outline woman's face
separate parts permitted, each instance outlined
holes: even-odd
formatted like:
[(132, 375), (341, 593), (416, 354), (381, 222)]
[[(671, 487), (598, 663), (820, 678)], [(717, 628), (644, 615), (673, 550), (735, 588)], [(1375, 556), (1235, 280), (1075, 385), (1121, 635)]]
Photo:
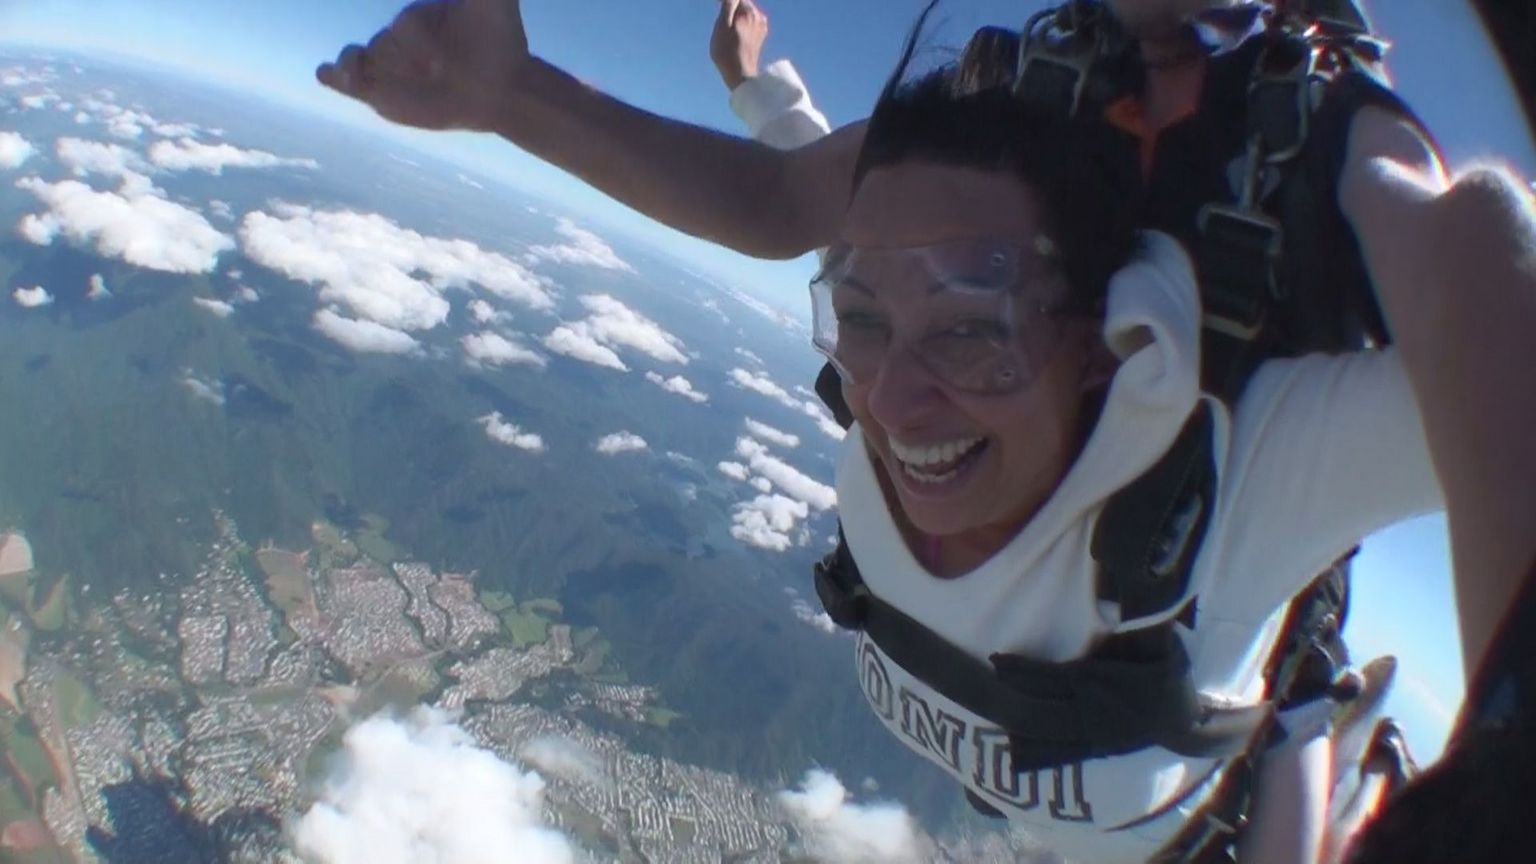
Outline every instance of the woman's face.
[[(919, 343), (945, 312), (933, 298), (934, 275), (919, 255), (881, 254), (881, 250), (897, 250), (982, 239), (1006, 239), (1029, 251), (1043, 231), (1036, 197), (1012, 174), (911, 162), (870, 171), (859, 188), (845, 219), (842, 240), (848, 246), (872, 252), (850, 266), (850, 287), (835, 289), (840, 330), (878, 320), (892, 347), (857, 380), (844, 383), (844, 396), (908, 518), (920, 532), (941, 536), (1015, 530), (1051, 495), (1075, 457), (1080, 439), (1084, 390), (1105, 380), (1101, 373), (1099, 324), (1091, 319), (1055, 317), (1019, 331), (1034, 343), (1020, 346), (1028, 371), (1017, 388), (981, 393), (955, 386), (955, 377), (906, 346)], [(1059, 303), (1065, 297), (1066, 285), (1050, 268), (1035, 266), (1020, 278), (1016, 293), (1027, 310)]]

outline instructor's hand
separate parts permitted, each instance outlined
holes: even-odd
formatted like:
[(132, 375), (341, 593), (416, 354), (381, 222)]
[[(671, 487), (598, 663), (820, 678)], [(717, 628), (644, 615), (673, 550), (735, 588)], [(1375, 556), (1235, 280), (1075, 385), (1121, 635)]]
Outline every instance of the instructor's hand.
[(727, 88), (733, 90), (746, 80), (757, 76), (762, 49), (769, 33), (769, 23), (766, 14), (751, 0), (720, 0), (720, 9), (711, 35), (710, 46), (711, 57)]
[(518, 0), (415, 0), (365, 45), (346, 45), (334, 62), (321, 65), (315, 73), (320, 83), (369, 106), (384, 118), (400, 124), (426, 129), (486, 130), (492, 127), (502, 107), (515, 90), (531, 59)]

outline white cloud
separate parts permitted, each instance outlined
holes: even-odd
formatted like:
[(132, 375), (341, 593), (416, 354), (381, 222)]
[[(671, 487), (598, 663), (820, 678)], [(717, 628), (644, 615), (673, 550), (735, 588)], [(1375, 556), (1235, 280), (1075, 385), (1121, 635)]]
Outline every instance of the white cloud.
[(788, 464), (768, 453), (765, 446), (752, 438), (738, 438), (735, 453), (743, 459), (752, 471), (767, 478), (788, 495), (820, 511), (831, 510), (836, 504), (836, 494), (834, 489), (807, 476)]
[(639, 351), (659, 361), (686, 365), (689, 359), (682, 353), (683, 343), (656, 323), (631, 309), (610, 295), (588, 295), (581, 298), (581, 302), (591, 313), (585, 321), (591, 329), (592, 336), (601, 343), (614, 348), (625, 347)]
[(732, 381), (736, 386), (755, 392), (773, 399), (791, 408), (799, 408), (801, 403), (765, 374), (755, 373), (738, 367), (732, 369), (729, 374)]
[(765, 442), (788, 448), (798, 447), (801, 439), (797, 436), (778, 429), (751, 418), (745, 418), (744, 423), (750, 434)]
[(826, 864), (868, 864), (906, 862), (916, 864), (921, 860), (920, 837), (912, 817), (899, 805), (888, 803), (861, 805), (851, 801), (847, 791), (834, 775), (821, 770), (812, 770), (807, 773), (799, 789), (781, 791), (778, 796), (778, 801), (801, 834), (808, 854)]
[(484, 185), (462, 173), (457, 173), (457, 179), (465, 185), (475, 189), (483, 191), (485, 187)]
[(481, 333), (465, 335), (461, 340), (461, 344), (470, 363), (496, 366), (511, 364), (522, 364), (542, 367), (546, 365), (546, 359), (534, 351), (496, 332), (486, 331)]
[(353, 351), (363, 353), (405, 354), (414, 352), (420, 347), (418, 342), (408, 334), (370, 320), (359, 320), (345, 317), (332, 308), (324, 308), (315, 313), (312, 326), (324, 335)]
[(200, 307), (220, 318), (226, 318), (233, 314), (235, 308), (229, 303), (221, 300), (197, 297), (193, 298), (193, 302)]
[[(152, 145), (148, 152), (149, 160), (159, 168), (171, 171), (183, 171), (196, 170), (219, 175), (228, 167), (252, 168), (297, 167), (314, 170), (320, 167), (313, 159), (293, 159), (280, 157), (264, 151), (242, 149), (226, 143), (211, 145), (201, 143), (189, 138), (180, 138), (174, 141), (162, 140)], [(170, 131), (183, 131), (178, 127), (169, 127)], [(165, 134), (162, 130), (168, 127), (161, 127), (155, 131)]]
[(36, 244), (48, 245), (61, 233), (76, 243), (93, 245), (96, 253), (149, 269), (175, 273), (200, 273), (215, 270), (219, 254), (235, 247), (231, 239), (213, 228), (200, 213), (161, 197), (152, 189), (133, 182), (131, 176), (119, 193), (97, 192), (82, 182), (71, 180), (50, 184), (36, 178), (22, 178), (16, 186), (31, 192), (50, 209), (43, 214), (23, 217), (20, 227), (22, 235)]
[(428, 860), (448, 864), (488, 864), (513, 861), (529, 864), (569, 864), (576, 856), (567, 838), (541, 824), (544, 783), (535, 773), (524, 773), (480, 746), (442, 711), (420, 707), (400, 720), (378, 715), (351, 728), (343, 739), (343, 748), (320, 789), (319, 799), (293, 827), (294, 847), (305, 860), (319, 864), (399, 864)]
[(249, 286), (240, 286), (236, 291), (235, 296), (238, 302), (245, 303), (253, 303), (259, 301), (260, 295), (255, 289)]
[(754, 476), (750, 478), (749, 484), (758, 491), (765, 494), (773, 491), (773, 486), (771, 481), (764, 477), (760, 476)]
[(813, 399), (800, 399), (793, 396), (764, 373), (756, 373), (737, 367), (729, 371), (730, 379), (735, 386), (755, 392), (778, 402), (786, 407), (810, 417), (822, 433), (834, 440), (842, 441), (847, 431), (840, 427), (822, 405)]
[(155, 134), (164, 138), (192, 138), (198, 134), (199, 130), (196, 124), (182, 123), (157, 123), (153, 128)]
[(718, 470), (724, 475), (739, 482), (746, 482), (750, 475), (749, 469), (740, 463), (728, 461), (721, 461), (717, 466)]
[(797, 619), (829, 635), (836, 635), (840, 629), (825, 611), (816, 609), (803, 599), (796, 596), (792, 603), (792, 611)]
[(543, 736), (532, 740), (520, 747), (517, 754), (519, 760), (541, 771), (547, 776), (557, 777), (578, 785), (598, 787), (612, 787), (612, 781), (601, 759), (591, 751), (576, 741), (558, 736)]
[(12, 295), (15, 302), (24, 308), (37, 308), (54, 303), (54, 297), (40, 285), (29, 288), (16, 288)]
[(595, 446), (596, 452), (605, 455), (615, 455), (620, 453), (642, 451), (648, 449), (648, 444), (642, 437), (627, 431), (619, 431), (602, 437)]
[(472, 318), (479, 324), (486, 324), (501, 323), (511, 318), (510, 314), (497, 309), (484, 299), (477, 298), (470, 301), (468, 308)]
[(222, 382), (209, 383), (197, 378), (191, 370), (185, 370), (182, 379), (183, 385), (189, 389), (195, 397), (209, 402), (218, 406), (224, 406), (226, 399)]
[(544, 346), (554, 352), (596, 365), (621, 371), (628, 372), (628, 368), (613, 350), (599, 343), (583, 321), (557, 327), (546, 336), (543, 341)]
[(103, 274), (97, 273), (91, 275), (88, 282), (89, 286), (87, 294), (87, 298), (94, 301), (110, 298), (112, 296), (106, 285)]
[(25, 109), (36, 110), (45, 108), (54, 103), (59, 101), (59, 97), (53, 93), (49, 92), (47, 93), (29, 94), (20, 98), (20, 103)]
[(545, 444), (539, 435), (525, 432), (519, 427), (505, 420), (499, 411), (476, 419), (482, 425), (490, 439), (502, 444), (531, 452), (544, 452)]
[(562, 217), (557, 221), (556, 230), (567, 242), (558, 244), (535, 246), (528, 250), (528, 258), (534, 262), (545, 261), (572, 264), (588, 265), (606, 269), (634, 272), (632, 267), (620, 257), (604, 240), (593, 233), (576, 225), (572, 220)]
[(35, 149), (27, 140), (17, 133), (0, 131), (0, 169), (14, 169), (19, 167), (24, 163), (35, 153)]
[(790, 535), (800, 521), (808, 517), (808, 507), (804, 502), (791, 499), (781, 495), (765, 495), (759, 496), (752, 501), (739, 503), (733, 508), (731, 534), (737, 540), (765, 550), (782, 552), (796, 544)]
[(736, 347), (734, 350), (737, 354), (761, 367), (765, 365), (761, 357), (751, 351), (741, 347)]
[(55, 146), (56, 156), (76, 177), (84, 177), (94, 173), (125, 179), (131, 174), (141, 174), (148, 169), (137, 153), (119, 145), (92, 141), (71, 137), (57, 139)]
[(209, 211), (221, 219), (233, 221), (234, 217), (232, 206), (228, 202), (218, 199), (213, 199), (208, 202)]
[(515, 262), (464, 240), (427, 237), (402, 227), (380, 215), (345, 211), (322, 211), (290, 204), (277, 204), (273, 214), (259, 211), (246, 214), (240, 229), (243, 251), (249, 258), (292, 279), (318, 286), (320, 300), (345, 307), (351, 315), (400, 331), (430, 330), (446, 320), (450, 307), (442, 292), (475, 284), (493, 294), (523, 303), (533, 309), (552, 309), (553, 300), (540, 279)]
[(707, 395), (694, 389), (692, 383), (682, 376), (674, 376), (668, 379), (653, 371), (648, 371), (645, 375), (646, 379), (667, 391), (681, 396), (697, 403), (704, 403), (708, 401)]

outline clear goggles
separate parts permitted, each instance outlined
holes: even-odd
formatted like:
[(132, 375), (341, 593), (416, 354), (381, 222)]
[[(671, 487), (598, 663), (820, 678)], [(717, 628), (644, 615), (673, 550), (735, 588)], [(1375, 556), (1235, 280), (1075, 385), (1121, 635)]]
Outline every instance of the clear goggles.
[(846, 384), (864, 385), (874, 381), (888, 364), (908, 357), (944, 386), (969, 395), (999, 395), (1027, 387), (1052, 354), (1061, 332), (1062, 311), (1047, 300), (1060, 287), (1053, 264), (1054, 246), (1042, 236), (1032, 244), (993, 240), (966, 240), (911, 248), (831, 247), (822, 270), (810, 285), (813, 313), (813, 344), (835, 367)]

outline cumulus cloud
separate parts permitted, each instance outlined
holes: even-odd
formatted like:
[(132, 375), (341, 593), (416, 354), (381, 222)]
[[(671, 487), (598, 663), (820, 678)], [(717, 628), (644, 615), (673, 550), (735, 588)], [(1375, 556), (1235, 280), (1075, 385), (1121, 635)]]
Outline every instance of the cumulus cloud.
[(762, 441), (783, 447), (790, 448), (798, 447), (800, 440), (798, 436), (783, 431), (751, 418), (745, 418), (744, 423), (749, 433)]
[(545, 358), (534, 351), (496, 332), (487, 331), (479, 333), (466, 335), (460, 340), (468, 361), (478, 365), (501, 366), (511, 364), (519, 364), (543, 367), (546, 363)]
[(55, 149), (58, 158), (75, 176), (84, 177), (94, 173), (126, 179), (133, 174), (141, 174), (149, 170), (137, 153), (119, 145), (85, 140), (79, 138), (66, 137), (56, 140)]
[(596, 452), (605, 455), (615, 455), (620, 453), (642, 451), (648, 449), (648, 444), (642, 437), (627, 431), (621, 431), (601, 437), (595, 446)]
[[(185, 171), (196, 170), (219, 175), (228, 167), (249, 168), (298, 167), (313, 170), (320, 167), (313, 159), (294, 159), (280, 157), (264, 151), (242, 149), (226, 143), (208, 145), (183, 137), (173, 141), (167, 140), (156, 141), (148, 151), (149, 161), (162, 170)], [(170, 127), (169, 132), (188, 131), (180, 127)]]
[(860, 804), (851, 801), (847, 790), (835, 776), (821, 769), (807, 772), (799, 788), (780, 792), (777, 800), (800, 833), (806, 852), (814, 858), (827, 864), (892, 864), (921, 861), (921, 840), (914, 821), (904, 808), (892, 803)]
[(581, 298), (581, 302), (591, 313), (585, 321), (591, 328), (595, 339), (612, 347), (627, 347), (641, 352), (658, 361), (686, 365), (689, 359), (682, 353), (683, 343), (655, 322), (636, 312), (610, 295), (589, 295)]
[(93, 301), (106, 299), (112, 296), (106, 285), (104, 276), (98, 273), (91, 275), (88, 282), (88, 286), (87, 298)]
[(667, 378), (653, 371), (648, 371), (645, 375), (646, 379), (667, 391), (681, 396), (697, 403), (704, 403), (708, 401), (707, 395), (694, 389), (692, 383), (682, 376), (674, 376)]
[(740, 502), (733, 508), (731, 536), (744, 543), (770, 551), (782, 552), (795, 545), (795, 539), (790, 536), (799, 522), (808, 516), (808, 506), (803, 502), (775, 494), (763, 494), (748, 502)]
[(519, 427), (505, 420), (499, 411), (476, 419), (484, 428), (488, 437), (495, 442), (531, 452), (544, 452), (545, 444), (539, 435), (525, 432)]
[(260, 295), (255, 289), (249, 286), (239, 286), (235, 293), (235, 297), (238, 302), (245, 303), (253, 303), (259, 301)]
[(162, 198), (153, 188), (133, 181), (131, 175), (119, 192), (98, 192), (75, 179), (51, 184), (36, 178), (22, 178), (16, 186), (32, 193), (49, 208), (45, 213), (25, 215), (19, 228), (23, 236), (35, 243), (46, 246), (61, 234), (75, 243), (92, 246), (98, 254), (154, 270), (176, 273), (201, 273), (214, 271), (219, 254), (235, 247), (232, 239), (214, 229), (199, 212)]
[(528, 258), (535, 262), (544, 261), (592, 266), (619, 271), (634, 272), (633, 268), (619, 256), (604, 240), (593, 233), (576, 225), (572, 220), (562, 217), (557, 221), (556, 230), (566, 242), (555, 244), (535, 246), (528, 250)]
[(733, 350), (739, 355), (760, 367), (765, 365), (761, 357), (749, 350), (741, 347), (737, 347)]
[(618, 349), (636, 350), (656, 360), (687, 365), (689, 359), (682, 353), (683, 343), (659, 325), (609, 295), (588, 295), (581, 298), (581, 303), (588, 311), (588, 316), (580, 320), (561, 324), (545, 337), (543, 344), (552, 351), (590, 363), (620, 371), (628, 371), (628, 367), (618, 355)]
[(222, 382), (215, 381), (211, 383), (198, 378), (191, 370), (185, 370), (183, 374), (182, 383), (196, 398), (206, 401), (218, 406), (223, 406), (226, 401)]
[(13, 291), (12, 296), (14, 301), (24, 308), (37, 308), (54, 303), (54, 298), (46, 289), (39, 285), (28, 288), (18, 288)]
[(227, 202), (219, 199), (213, 199), (208, 202), (209, 210), (216, 216), (222, 219), (232, 221), (234, 217), (232, 206)]
[(741, 482), (746, 482), (750, 475), (749, 469), (740, 463), (728, 461), (723, 461), (717, 464), (718, 470), (724, 475), (734, 480)]
[(847, 433), (817, 400), (811, 399), (802, 399), (792, 395), (764, 373), (756, 373), (738, 367), (730, 370), (729, 376), (733, 385), (765, 396), (812, 419), (823, 434), (835, 440), (841, 441)]
[(514, 261), (464, 240), (427, 237), (403, 227), (380, 215), (346, 211), (322, 211), (298, 205), (277, 204), (271, 213), (259, 211), (246, 214), (239, 231), (245, 256), (292, 279), (319, 287), (320, 300), (346, 308), (350, 315), (399, 331), (427, 330), (444, 323), (451, 307), (442, 292), (475, 284), (489, 292), (536, 309), (551, 309), (554, 303), (542, 280)]
[(468, 305), (468, 309), (473, 319), (480, 324), (490, 324), (504, 322), (512, 317), (507, 313), (497, 309), (484, 299), (474, 298)]
[(737, 440), (736, 453), (753, 472), (768, 479), (788, 495), (819, 511), (831, 510), (836, 504), (836, 494), (834, 489), (811, 478), (769, 453), (763, 444), (751, 438), (743, 437)]
[(752, 391), (775, 400), (791, 408), (799, 408), (801, 403), (765, 374), (753, 372), (737, 367), (730, 370), (729, 374), (732, 382), (738, 387)]
[(767, 478), (760, 476), (752, 476), (748, 484), (761, 493), (769, 493), (773, 491), (773, 485)]
[(24, 163), (35, 153), (35, 149), (27, 140), (17, 133), (0, 131), (0, 169), (14, 169), (19, 167)]
[(465, 864), (517, 861), (529, 864), (567, 864), (576, 858), (568, 839), (541, 824), (544, 783), (536, 774), (523, 772), (481, 747), (442, 711), (420, 707), (402, 719), (378, 715), (351, 728), (344, 737), (342, 751), (322, 785), (318, 800), (293, 827), (294, 846), (301, 856), (316, 864), (393, 864), (424, 861)]
[(313, 325), (319, 332), (354, 352), (365, 353), (404, 354), (415, 352), (421, 345), (407, 333), (369, 320), (361, 320), (345, 317), (332, 308), (318, 310), (314, 317)]
[(573, 784), (597, 787), (608, 787), (613, 784), (601, 758), (574, 740), (556, 736), (543, 736), (529, 741), (517, 750), (519, 760), (551, 777), (557, 777)]
[(193, 302), (201, 308), (220, 318), (226, 318), (233, 314), (235, 308), (229, 303), (221, 300), (197, 297), (193, 298)]
[(828, 635), (836, 635), (840, 629), (825, 611), (817, 609), (800, 597), (795, 596), (792, 602), (791, 610), (797, 619)]
[(627, 373), (628, 367), (613, 350), (598, 341), (583, 321), (559, 326), (545, 336), (543, 343), (550, 351), (589, 363)]

